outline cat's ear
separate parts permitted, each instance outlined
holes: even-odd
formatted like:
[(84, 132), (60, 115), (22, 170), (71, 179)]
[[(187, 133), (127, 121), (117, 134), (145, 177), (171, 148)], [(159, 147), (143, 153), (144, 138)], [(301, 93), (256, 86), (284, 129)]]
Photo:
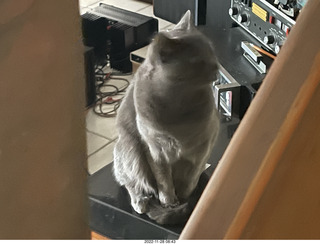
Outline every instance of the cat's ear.
[(181, 19), (176, 25), (174, 28), (175, 30), (179, 29), (184, 30), (190, 30), (196, 26), (194, 25), (192, 15), (190, 10), (188, 10)]

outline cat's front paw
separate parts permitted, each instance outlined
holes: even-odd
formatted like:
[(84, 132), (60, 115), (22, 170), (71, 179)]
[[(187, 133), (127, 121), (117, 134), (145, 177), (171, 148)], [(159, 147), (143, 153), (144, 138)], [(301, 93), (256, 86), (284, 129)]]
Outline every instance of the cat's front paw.
[(180, 204), (178, 199), (176, 195), (170, 196), (167, 194), (162, 193), (164, 192), (160, 192), (159, 195), (159, 200), (162, 206), (166, 208), (169, 207), (175, 207), (179, 205)]
[(147, 212), (148, 210), (148, 205), (149, 199), (148, 197), (144, 197), (139, 199), (138, 199), (135, 201), (131, 201), (131, 204), (134, 210), (139, 214), (143, 214)]

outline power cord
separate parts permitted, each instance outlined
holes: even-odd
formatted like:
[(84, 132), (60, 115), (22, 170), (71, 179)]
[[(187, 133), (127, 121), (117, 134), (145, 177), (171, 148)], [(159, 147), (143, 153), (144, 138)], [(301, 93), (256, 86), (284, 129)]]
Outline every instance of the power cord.
[[(125, 91), (129, 85), (129, 81), (125, 78), (120, 76), (130, 75), (131, 73), (124, 74), (120, 72), (105, 72), (104, 69), (107, 64), (100, 66), (96, 66), (95, 70), (96, 86), (96, 100), (93, 109), (94, 113), (102, 117), (116, 117), (116, 112), (119, 107), (125, 93)], [(113, 80), (119, 80), (124, 81), (125, 85), (123, 87), (119, 87), (109, 82)]]

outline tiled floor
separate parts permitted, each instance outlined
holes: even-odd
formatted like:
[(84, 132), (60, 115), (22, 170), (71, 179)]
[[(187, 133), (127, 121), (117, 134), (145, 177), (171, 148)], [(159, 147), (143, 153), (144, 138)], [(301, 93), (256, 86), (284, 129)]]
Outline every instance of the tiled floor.
[[(115, 117), (109, 118), (101, 117), (97, 115), (90, 109), (87, 113), (86, 117), (87, 137), (88, 168), (88, 172), (92, 174), (113, 161), (113, 149), (118, 135), (115, 126)], [(153, 6), (147, 3), (135, 0), (104, 0), (100, 1), (94, 0), (79, 0), (80, 13), (83, 13), (87, 10), (96, 6), (101, 2), (117, 7), (149, 16), (155, 17), (153, 14)], [(174, 24), (163, 20), (159, 19), (159, 30), (171, 29)], [(122, 81), (112, 80), (113, 84), (117, 86), (123, 86)], [(128, 75), (127, 79), (129, 80), (133, 77)]]
[[(91, 175), (106, 165), (113, 161), (113, 149), (118, 135), (116, 128), (116, 118), (114, 117), (105, 118), (98, 115), (94, 113), (92, 107), (87, 113), (86, 117), (87, 139), (88, 166), (88, 170)], [(123, 86), (123, 82), (121, 81), (111, 79), (107, 84), (112, 84), (120, 88)], [(132, 77), (132, 75), (124, 77), (128, 79), (129, 81)]]

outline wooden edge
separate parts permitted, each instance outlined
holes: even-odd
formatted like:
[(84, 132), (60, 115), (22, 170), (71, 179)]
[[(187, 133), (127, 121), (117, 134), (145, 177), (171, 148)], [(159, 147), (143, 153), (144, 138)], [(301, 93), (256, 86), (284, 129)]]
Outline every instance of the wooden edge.
[(112, 240), (108, 238), (97, 233), (93, 231), (91, 231), (91, 240)]
[(225, 239), (239, 239), (248, 221), (264, 191), (280, 159), (288, 144), (293, 133), (302, 119), (305, 110), (312, 98), (315, 91), (319, 85), (320, 81), (320, 51), (315, 58), (309, 75), (300, 90), (295, 100), (290, 109), (286, 119), (282, 125), (276, 138), (267, 153), (259, 169), (257, 174), (249, 187), (248, 191), (232, 223), (225, 236)]

